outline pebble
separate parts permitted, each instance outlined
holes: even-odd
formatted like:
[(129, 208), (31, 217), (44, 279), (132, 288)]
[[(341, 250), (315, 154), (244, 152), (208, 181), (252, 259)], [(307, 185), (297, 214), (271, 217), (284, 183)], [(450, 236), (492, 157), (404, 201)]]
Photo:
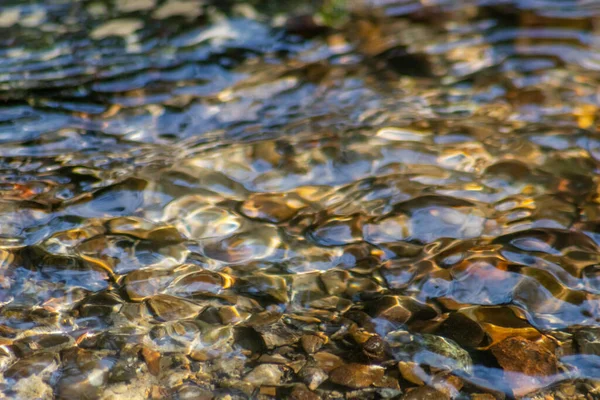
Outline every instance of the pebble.
[(384, 375), (385, 371), (382, 367), (352, 363), (338, 367), (331, 372), (329, 378), (331, 382), (344, 386), (357, 389), (361, 388), (365, 388), (382, 379)]
[(401, 397), (401, 400), (450, 400), (451, 398), (447, 395), (431, 387), (426, 386), (422, 386), (411, 390)]
[(252, 384), (255, 386), (276, 386), (280, 384), (283, 377), (283, 372), (281, 369), (281, 367), (275, 364), (261, 364), (255, 368), (244, 377), (244, 381)]
[(558, 362), (555, 356), (550, 351), (534, 342), (528, 340), (521, 337), (512, 337), (504, 340), (491, 348), (492, 353), (496, 358), (504, 370), (518, 372), (528, 375), (539, 376), (545, 376), (555, 374), (558, 368)]

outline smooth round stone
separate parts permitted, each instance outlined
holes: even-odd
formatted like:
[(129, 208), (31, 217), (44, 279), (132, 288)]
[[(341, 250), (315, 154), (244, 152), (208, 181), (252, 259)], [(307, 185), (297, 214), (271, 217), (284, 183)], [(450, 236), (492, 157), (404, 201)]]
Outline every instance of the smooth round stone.
[(94, 225), (84, 227), (71, 229), (70, 230), (57, 232), (49, 237), (42, 243), (42, 247), (50, 253), (60, 255), (74, 255), (76, 246), (88, 239), (104, 234), (106, 230), (103, 226)]
[(259, 297), (269, 297), (278, 302), (285, 303), (289, 302), (287, 283), (285, 279), (280, 276), (263, 274), (262, 273), (240, 278), (235, 288), (240, 292)]
[(136, 217), (119, 217), (108, 221), (106, 225), (108, 227), (110, 234), (117, 235), (128, 235), (139, 239), (152, 241), (158, 243), (178, 243), (184, 241), (184, 239), (179, 231), (175, 227), (168, 225), (160, 225), (144, 219)]
[(50, 333), (38, 335), (28, 336), (22, 339), (15, 341), (13, 345), (15, 353), (20, 357), (25, 357), (35, 352), (41, 351), (52, 353), (52, 352), (56, 353), (63, 349), (71, 347), (75, 345), (75, 342), (72, 337), (64, 334), (55, 334)]
[(208, 207), (195, 210), (186, 215), (181, 221), (175, 224), (188, 238), (197, 240), (202, 239), (217, 238), (221, 238), (229, 236), (241, 229), (244, 222), (243, 218), (230, 212), (226, 209), (215, 207)]
[(366, 311), (374, 317), (402, 324), (412, 320), (425, 320), (433, 318), (439, 314), (430, 306), (407, 296), (383, 296), (376, 300), (366, 303)]
[(275, 364), (261, 364), (255, 368), (244, 377), (244, 381), (248, 382), (256, 386), (275, 386), (279, 385), (283, 377), (283, 373), (280, 366)]
[(130, 273), (125, 277), (124, 282), (125, 290), (130, 300), (135, 301), (142, 301), (146, 298), (156, 295), (163, 291), (173, 279), (172, 275), (173, 271), (168, 270), (151, 268), (147, 268), (134, 271)]
[(199, 270), (178, 277), (173, 280), (167, 289), (168, 293), (176, 296), (187, 297), (192, 297), (196, 295), (209, 294), (218, 294), (231, 287), (234, 281), (234, 278), (225, 273), (206, 270)]
[(473, 363), (470, 354), (453, 341), (444, 337), (428, 334), (410, 334), (405, 331), (394, 331), (387, 334), (385, 339), (390, 345), (394, 358), (400, 361), (411, 361), (419, 364), (452, 371), (459, 370), (470, 373)]
[(57, 398), (63, 400), (79, 398), (95, 398), (99, 397), (107, 383), (110, 370), (116, 361), (105, 352), (85, 350), (81, 349), (72, 349), (63, 355), (63, 371), (56, 385)]
[(369, 387), (374, 383), (379, 381), (384, 377), (385, 369), (379, 366), (352, 363), (350, 364), (343, 365), (331, 371), (329, 378), (331, 382), (344, 386), (357, 389)]
[(171, 244), (163, 246), (159, 246), (148, 241), (142, 241), (126, 236), (99, 236), (84, 242), (77, 247), (77, 251), (83, 256), (85, 260), (120, 275), (143, 268), (151, 267), (167, 269), (183, 263), (189, 251), (184, 244)]
[(219, 327), (207, 324), (200, 324), (201, 332), (193, 344), (189, 356), (194, 360), (201, 361), (205, 361), (217, 358), (234, 350), (231, 347), (234, 339), (233, 330), (230, 326)]
[(15, 380), (19, 380), (34, 375), (42, 377), (49, 376), (50, 374), (58, 369), (60, 361), (57, 354), (47, 353), (42, 352), (26, 358), (22, 358), (18, 360), (4, 371), (4, 378)]
[(358, 216), (352, 216), (350, 217), (344, 217), (332, 218), (317, 226), (312, 229), (309, 234), (309, 237), (319, 245), (324, 246), (340, 246), (361, 241), (363, 239), (362, 224), (362, 219)]
[(252, 230), (234, 235), (221, 240), (214, 240), (206, 241), (203, 245), (204, 253), (207, 257), (230, 264), (237, 264), (265, 258), (273, 255), (282, 242), (276, 227), (263, 226)]
[(454, 198), (441, 196), (422, 196), (396, 205), (390, 214), (376, 219), (372, 222), (365, 225), (364, 230), (365, 240), (374, 243), (381, 243), (405, 240), (417, 240), (423, 243), (428, 243), (441, 238), (448, 238), (466, 239), (480, 236), (483, 232), (486, 219), (484, 212), (471, 202)]
[(240, 208), (241, 213), (249, 218), (266, 221), (272, 223), (280, 223), (290, 219), (301, 209), (307, 206), (307, 203), (302, 200), (298, 195), (292, 194), (256, 193), (251, 195), (248, 199), (243, 202)]
[(174, 296), (159, 294), (148, 299), (147, 302), (151, 310), (158, 319), (164, 321), (172, 321), (196, 317), (205, 307), (190, 301)]
[(144, 345), (153, 351), (161, 353), (178, 353), (189, 355), (193, 360), (202, 361), (206, 361), (215, 358), (232, 351), (231, 345), (233, 342), (233, 331), (231, 327), (224, 327), (216, 326), (197, 320), (169, 322), (155, 326), (143, 340)]

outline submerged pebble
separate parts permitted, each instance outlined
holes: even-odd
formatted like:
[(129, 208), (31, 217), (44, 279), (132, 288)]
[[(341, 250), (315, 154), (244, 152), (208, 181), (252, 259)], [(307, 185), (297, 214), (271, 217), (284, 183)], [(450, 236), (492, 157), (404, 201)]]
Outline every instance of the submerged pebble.
[(175, 0), (8, 1), (0, 16), (0, 399), (297, 399), (599, 399), (600, 214), (598, 204), (599, 183), (597, 6), (591, 2), (512, 1), (452, 2), (407, 0), (287, 2)]

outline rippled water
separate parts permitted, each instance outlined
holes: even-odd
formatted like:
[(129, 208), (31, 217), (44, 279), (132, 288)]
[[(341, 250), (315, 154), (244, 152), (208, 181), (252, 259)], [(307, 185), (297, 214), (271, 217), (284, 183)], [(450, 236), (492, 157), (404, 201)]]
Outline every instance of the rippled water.
[(444, 1), (361, 0), (314, 2), (253, 2), (185, 0), (3, 1), (0, 13), (0, 397), (27, 399), (242, 399), (246, 398), (337, 399), (497, 399), (519, 397), (542, 399), (598, 398), (600, 391), (600, 213), (598, 107), (600, 103), (600, 3), (593, 1), (522, 0)]

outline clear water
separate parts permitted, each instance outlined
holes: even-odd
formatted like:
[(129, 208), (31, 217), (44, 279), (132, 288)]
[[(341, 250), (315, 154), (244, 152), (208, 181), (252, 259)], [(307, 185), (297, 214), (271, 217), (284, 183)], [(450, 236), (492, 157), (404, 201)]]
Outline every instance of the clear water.
[(175, 0), (29, 1), (3, 0), (0, 11), (0, 393), (7, 398), (293, 398), (297, 399), (380, 398), (592, 398), (600, 394), (600, 216), (598, 176), (600, 145), (598, 130), (600, 51), (599, 21), (600, 3), (593, 1), (403, 1), (255, 2)]

